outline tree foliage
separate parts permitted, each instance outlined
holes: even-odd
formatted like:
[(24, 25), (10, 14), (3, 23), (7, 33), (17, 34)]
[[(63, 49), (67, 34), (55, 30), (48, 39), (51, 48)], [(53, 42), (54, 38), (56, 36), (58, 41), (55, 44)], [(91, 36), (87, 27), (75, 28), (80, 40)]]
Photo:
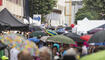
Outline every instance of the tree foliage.
[(86, 17), (91, 20), (96, 20), (94, 19), (100, 20), (101, 19), (105, 19), (105, 0), (83, 0), (83, 8), (79, 9), (79, 10), (76, 14), (76, 21), (79, 20), (81, 20)]
[(29, 0), (29, 8), (30, 16), (32, 16), (34, 14), (40, 14), (43, 15), (41, 14), (45, 15), (50, 13), (55, 5), (56, 5), (56, 1), (54, 0)]
[(42, 22), (45, 22), (45, 16), (44, 18), (45, 15), (50, 13), (53, 9), (54, 6), (56, 6), (56, 0), (29, 0), (29, 14), (32, 18), (33, 16), (33, 14), (41, 14), (42, 16), (41, 20), (42, 18)]
[(101, 13), (101, 12), (105, 12), (105, 0), (83, 0), (84, 3), (86, 8), (94, 10)]

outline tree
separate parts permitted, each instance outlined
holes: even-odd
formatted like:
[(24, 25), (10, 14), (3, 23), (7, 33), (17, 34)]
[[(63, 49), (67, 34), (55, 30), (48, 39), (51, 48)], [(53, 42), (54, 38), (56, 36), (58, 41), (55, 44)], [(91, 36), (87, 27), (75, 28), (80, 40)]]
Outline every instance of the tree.
[(42, 19), (44, 19), (44, 15), (48, 14), (52, 11), (54, 6), (56, 6), (56, 0), (29, 0), (29, 14), (32, 18), (33, 14), (41, 14), (42, 15)]
[[(97, 19), (101, 20), (99, 19), (105, 19), (105, 0), (83, 0), (83, 8), (79, 10), (76, 14), (76, 20), (81, 19), (82, 19), (84, 17), (82, 16), (87, 17), (92, 20), (96, 19), (99, 20)], [(81, 18), (81, 17), (82, 17), (82, 18)]]
[(86, 13), (82, 13), (77, 16), (76, 15), (76, 20), (83, 20), (86, 16), (88, 19), (92, 19), (93, 17), (90, 12), (84, 12)]
[(87, 8), (91, 10), (96, 11), (100, 16), (101, 14), (102, 18), (105, 18), (105, 0), (84, 0), (85, 6)]
[(99, 18), (99, 13), (98, 15), (96, 11), (89, 11), (88, 9), (82, 8), (83, 9), (79, 9), (79, 10), (76, 14), (75, 24), (77, 21), (78, 20), (82, 20), (86, 17), (91, 20), (95, 20)]
[(89, 19), (93, 19), (93, 17), (91, 13), (92, 12), (82, 12), (84, 13), (80, 13), (76, 15), (75, 23), (77, 23), (77, 20), (82, 20), (86, 17)]
[(90, 10), (92, 11), (87, 10), (89, 9), (83, 8), (82, 9), (78, 9), (80, 10), (76, 13), (76, 20), (81, 20), (86, 17), (91, 20), (94, 20), (100, 18), (98, 16), (100, 15), (95, 11)]
[(94, 10), (98, 12), (105, 12), (105, 0), (83, 0), (84, 3), (86, 8)]

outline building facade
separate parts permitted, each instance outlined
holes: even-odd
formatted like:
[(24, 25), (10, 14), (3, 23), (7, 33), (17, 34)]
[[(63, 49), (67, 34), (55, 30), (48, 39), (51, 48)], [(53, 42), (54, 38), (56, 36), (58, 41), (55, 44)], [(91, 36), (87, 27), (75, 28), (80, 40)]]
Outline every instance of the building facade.
[[(48, 16), (47, 16), (47, 20), (49, 20), (50, 21), (50, 23), (52, 26), (65, 25), (66, 24), (66, 25), (70, 25), (71, 24), (71, 6), (72, 6), (72, 3), (71, 0), (58, 0), (57, 3), (56, 7), (54, 7), (54, 10), (59, 11), (59, 12), (53, 12), (51, 14), (48, 14)], [(61, 12), (61, 13), (58, 13)]]
[(83, 7), (83, 5), (82, 0), (72, 0), (72, 11), (71, 15), (72, 13), (71, 18), (71, 23), (74, 24), (75, 20), (75, 16), (79, 9)]
[(23, 2), (25, 0), (2, 0), (2, 5), (0, 7), (0, 11), (5, 8), (6, 8), (16, 17), (20, 19), (22, 19), (24, 15), (24, 11)]
[[(54, 7), (52, 12), (51, 13), (47, 15), (47, 20), (49, 25), (53, 26), (64, 25), (65, 21), (65, 19), (64, 15), (65, 17), (64, 12), (65, 5), (64, 0), (58, 0), (56, 6), (57, 7)], [(62, 5), (62, 3), (63, 3), (63, 4)]]
[(65, 20), (67, 25), (70, 25), (71, 23), (71, 15), (72, 5), (72, 1), (70, 0), (65, 0)]

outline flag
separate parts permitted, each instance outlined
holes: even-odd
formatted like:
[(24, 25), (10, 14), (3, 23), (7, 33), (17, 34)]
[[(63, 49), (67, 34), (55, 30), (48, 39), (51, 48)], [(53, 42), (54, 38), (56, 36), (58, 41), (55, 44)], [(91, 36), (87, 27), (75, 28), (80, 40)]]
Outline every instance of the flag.
[(0, 0), (0, 6), (2, 6), (2, 0)]

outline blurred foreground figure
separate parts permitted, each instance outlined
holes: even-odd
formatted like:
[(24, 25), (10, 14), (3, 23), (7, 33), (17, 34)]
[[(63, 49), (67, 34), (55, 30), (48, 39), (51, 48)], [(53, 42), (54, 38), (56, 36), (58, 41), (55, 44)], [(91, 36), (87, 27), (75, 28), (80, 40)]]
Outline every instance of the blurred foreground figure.
[(8, 57), (4, 56), (3, 57), (2, 55), (1, 60), (8, 60)]
[(72, 48), (71, 48), (67, 50), (62, 59), (63, 60), (79, 60), (77, 58), (77, 54), (75, 50)]
[(82, 48), (82, 55), (84, 56), (88, 54), (88, 50), (86, 46), (84, 45)]
[(47, 47), (44, 47), (40, 48), (40, 55), (39, 53), (40, 57), (40, 60), (52, 60), (52, 54), (51, 50)]
[(18, 60), (33, 60), (33, 58), (28, 51), (23, 51), (19, 53), (18, 56)]
[(10, 51), (10, 60), (18, 60), (17, 54), (18, 55), (20, 51), (19, 52), (16, 48), (12, 48)]

